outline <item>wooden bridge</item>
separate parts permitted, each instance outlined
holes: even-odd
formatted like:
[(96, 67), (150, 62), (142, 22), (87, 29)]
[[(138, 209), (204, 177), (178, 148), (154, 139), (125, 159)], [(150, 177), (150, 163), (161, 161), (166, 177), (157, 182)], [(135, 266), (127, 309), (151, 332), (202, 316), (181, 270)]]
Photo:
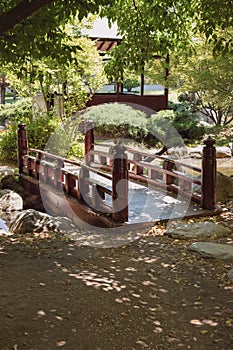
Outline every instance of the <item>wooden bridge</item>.
[(197, 215), (202, 215), (204, 211), (213, 211), (215, 207), (216, 151), (214, 145), (214, 140), (210, 138), (206, 140), (203, 152), (202, 169), (165, 157), (150, 154), (144, 151), (138, 150), (120, 143), (95, 143), (94, 136), (94, 125), (90, 122), (85, 122), (82, 126), (85, 136), (85, 158), (84, 162), (70, 160), (44, 151), (28, 147), (26, 129), (24, 124), (19, 124), (18, 137), (18, 158), (20, 179), (25, 187), (30, 193), (40, 195), (47, 212), (54, 215), (61, 215), (69, 217), (80, 226), (80, 221), (103, 227), (112, 227), (125, 224), (162, 221), (173, 218)]

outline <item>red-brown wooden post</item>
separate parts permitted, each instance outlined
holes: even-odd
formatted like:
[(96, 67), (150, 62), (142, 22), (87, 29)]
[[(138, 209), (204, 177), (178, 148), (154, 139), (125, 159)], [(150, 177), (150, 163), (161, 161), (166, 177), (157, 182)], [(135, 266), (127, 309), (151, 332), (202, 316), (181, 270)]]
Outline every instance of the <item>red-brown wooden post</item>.
[(61, 189), (63, 186), (63, 176), (62, 169), (64, 166), (64, 161), (60, 159), (59, 160), (58, 158), (57, 163), (54, 170), (54, 185), (59, 189)]
[[(79, 129), (80, 131), (85, 133), (85, 164), (89, 166), (90, 164), (94, 159), (94, 155), (91, 153), (94, 149), (94, 128), (95, 124), (91, 120), (89, 121), (85, 121), (80, 123), (79, 125)], [(78, 190), (80, 194), (80, 198), (81, 198), (85, 201), (89, 192), (89, 185), (87, 179), (88, 181), (89, 175), (89, 170), (85, 168), (85, 166), (80, 170), (79, 177), (78, 186)]]
[(20, 123), (18, 126), (18, 163), (19, 173), (22, 173), (24, 164), (23, 163), (23, 156), (27, 155), (28, 153), (28, 145), (26, 127), (25, 129), (26, 125), (24, 123)]
[[(163, 165), (163, 169), (166, 170), (170, 171), (172, 172), (175, 166), (174, 162), (168, 159), (166, 159), (165, 161), (164, 159)], [(174, 177), (172, 175), (165, 173), (163, 175), (163, 180), (166, 185), (170, 185), (174, 183)]]
[(94, 159), (94, 155), (90, 152), (94, 150), (94, 124), (92, 121), (88, 121), (84, 123), (85, 139), (85, 161), (86, 165), (90, 165), (90, 164)]
[[(135, 165), (135, 170), (134, 170), (136, 175), (143, 175), (143, 167), (138, 165)], [(142, 155), (138, 153), (134, 153), (134, 161), (137, 162), (141, 161), (142, 159)]]
[(204, 142), (205, 145), (203, 149), (202, 168), (202, 208), (204, 209), (211, 210), (215, 209), (216, 203), (216, 149), (214, 145), (216, 140), (212, 139), (214, 138), (208, 137)]
[(112, 148), (113, 156), (112, 182), (112, 217), (116, 222), (121, 223), (128, 221), (128, 163), (127, 156), (125, 152), (125, 147), (121, 144), (117, 144)]
[(165, 109), (169, 108), (168, 107), (168, 103), (169, 91), (168, 83), (169, 75), (169, 70), (170, 58), (168, 53), (165, 60), (166, 67), (165, 72), (165, 88), (164, 92), (165, 96), (165, 102), (166, 104)]
[(40, 164), (42, 157), (42, 153), (40, 152), (38, 152), (36, 160), (35, 176), (38, 181), (40, 176), (41, 170), (40, 172), (41, 168), (40, 170)]

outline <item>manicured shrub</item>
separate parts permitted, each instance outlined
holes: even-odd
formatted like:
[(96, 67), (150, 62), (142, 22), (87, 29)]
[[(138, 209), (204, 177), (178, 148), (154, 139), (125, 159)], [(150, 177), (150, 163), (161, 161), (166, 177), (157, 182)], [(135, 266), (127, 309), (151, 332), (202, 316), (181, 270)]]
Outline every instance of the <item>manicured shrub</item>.
[(85, 120), (91, 120), (95, 123), (96, 127), (95, 131), (97, 135), (104, 136), (110, 138), (120, 138), (133, 139), (138, 142), (142, 141), (147, 134), (146, 124), (147, 122), (146, 114), (139, 110), (135, 109), (130, 106), (124, 104), (118, 103), (108, 103), (88, 108), (82, 117)]

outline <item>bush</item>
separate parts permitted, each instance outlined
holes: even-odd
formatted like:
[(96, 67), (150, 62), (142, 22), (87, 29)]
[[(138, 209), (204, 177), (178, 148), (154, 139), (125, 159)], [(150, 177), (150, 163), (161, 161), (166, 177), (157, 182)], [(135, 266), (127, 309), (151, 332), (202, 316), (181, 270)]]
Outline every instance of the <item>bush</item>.
[(83, 120), (91, 120), (95, 123), (96, 127), (95, 131), (97, 135), (103, 136), (111, 138), (121, 138), (132, 139), (136, 141), (141, 142), (147, 134), (146, 124), (147, 122), (146, 114), (127, 105), (119, 103), (109, 103), (91, 107), (86, 110), (86, 112), (82, 116)]
[(185, 143), (189, 144), (202, 139), (203, 135), (205, 134), (205, 130), (204, 126), (200, 125), (199, 124), (199, 115), (192, 106), (189, 102), (186, 101), (182, 103), (169, 103), (169, 109), (173, 110), (175, 114), (175, 118), (173, 122), (173, 126), (178, 132), (184, 141)]
[[(57, 126), (57, 119), (49, 117), (45, 115), (40, 115), (34, 120), (27, 118), (23, 118), (26, 124), (27, 132), (29, 143), (29, 147), (34, 148), (42, 149), (45, 147), (46, 143), (50, 136)], [(17, 159), (17, 134), (19, 121), (15, 120), (8, 128), (6, 132), (4, 133), (0, 142), (0, 159), (5, 162), (11, 162), (15, 163)]]
[(102, 136), (112, 138), (120, 138), (132, 139), (138, 142), (144, 142), (146, 146), (152, 147), (157, 145), (158, 143), (165, 144), (169, 147), (177, 146), (183, 144), (183, 142), (188, 143), (201, 139), (205, 131), (204, 127), (198, 125), (198, 115), (189, 105), (177, 103), (169, 103), (169, 110), (162, 110), (148, 118), (144, 112), (135, 109), (127, 105), (119, 103), (109, 103), (91, 107), (82, 115), (84, 120), (92, 120), (96, 126), (95, 134)]
[(12, 104), (10, 104), (0, 105), (0, 124), (4, 124), (6, 119), (7, 119), (11, 122), (15, 121), (13, 120), (18, 120), (18, 121), (26, 118), (28, 119), (32, 119), (32, 103), (31, 99), (27, 98), (25, 98), (19, 100)]
[[(82, 137), (80, 137), (80, 133), (73, 133), (72, 127), (64, 127), (59, 118), (51, 114), (43, 113), (38, 113), (34, 118), (32, 114), (32, 106), (31, 109), (27, 100), (24, 106), (22, 102), (14, 105), (14, 113), (12, 114), (8, 111), (8, 115), (11, 121), (10, 125), (8, 127), (7, 131), (2, 134), (2, 138), (0, 141), (0, 157), (1, 161), (9, 163), (15, 163), (17, 160), (17, 138), (18, 124), (22, 121), (26, 124), (26, 128), (29, 142), (29, 147), (42, 150), (45, 148), (52, 153), (66, 157), (68, 155), (81, 158), (84, 152), (83, 153)], [(80, 141), (81, 145), (79, 147)]]

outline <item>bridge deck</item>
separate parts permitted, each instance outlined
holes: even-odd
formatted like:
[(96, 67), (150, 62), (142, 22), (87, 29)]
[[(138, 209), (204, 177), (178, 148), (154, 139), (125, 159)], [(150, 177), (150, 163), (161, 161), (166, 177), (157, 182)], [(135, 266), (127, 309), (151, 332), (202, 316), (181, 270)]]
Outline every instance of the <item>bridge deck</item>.
[[(207, 211), (202, 209), (200, 205), (191, 201), (191, 197), (187, 199), (180, 194), (175, 194), (162, 188), (155, 188), (149, 185), (149, 186), (131, 181), (129, 181), (128, 205), (129, 211), (129, 218), (127, 224), (150, 223), (161, 221), (166, 221), (170, 219), (181, 219), (185, 217), (202, 216), (207, 215)], [(111, 188), (111, 180), (104, 179), (97, 174), (90, 173), (90, 177), (97, 182), (105, 187)], [(105, 203), (111, 206), (111, 196), (106, 194), (105, 199)], [(78, 173), (78, 167), (75, 171), (73, 166), (68, 167), (73, 173)]]

